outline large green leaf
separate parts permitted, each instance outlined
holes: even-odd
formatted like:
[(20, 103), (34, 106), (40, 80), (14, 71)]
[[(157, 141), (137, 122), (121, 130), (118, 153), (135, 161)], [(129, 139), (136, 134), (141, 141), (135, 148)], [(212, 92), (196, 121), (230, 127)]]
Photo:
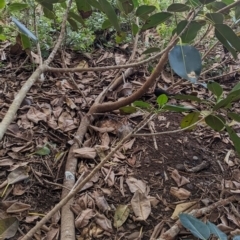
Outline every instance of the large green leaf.
[(78, 31), (78, 27), (77, 22), (73, 19), (69, 17), (68, 17), (67, 21), (68, 21), (70, 25), (72, 30), (74, 31)]
[(119, 109), (121, 115), (122, 114), (131, 114), (136, 112), (137, 110), (137, 108), (132, 106), (126, 106), (122, 107)]
[(138, 100), (138, 101), (133, 102), (133, 106), (138, 107), (143, 109), (147, 109), (151, 108), (151, 105), (149, 103), (142, 101)]
[(149, 48), (143, 52), (141, 53), (144, 54), (149, 54), (155, 52), (160, 52), (161, 49), (156, 47), (151, 47), (153, 48)]
[[(210, 3), (212, 4), (207, 5), (207, 8), (215, 12), (218, 11), (223, 8), (227, 6), (224, 2), (216, 1), (214, 2)], [(224, 14), (229, 14), (230, 10), (229, 9), (222, 12)]]
[(195, 96), (191, 95), (177, 94), (178, 95), (174, 95), (173, 98), (180, 100), (189, 100), (199, 102), (203, 101), (201, 99)]
[(229, 136), (233, 143), (236, 150), (239, 155), (240, 153), (240, 139), (236, 133), (230, 126), (226, 126), (226, 128), (228, 132)]
[(223, 90), (221, 86), (219, 86), (221, 85), (215, 82), (210, 82), (207, 84), (207, 88), (217, 97), (217, 99), (221, 97), (223, 92)]
[[(200, 30), (202, 26), (203, 25), (196, 21), (192, 21), (185, 32), (183, 33), (181, 37), (181, 41), (184, 43), (189, 43), (194, 40)], [(181, 33), (188, 23), (188, 21), (186, 20), (182, 20), (184, 21), (179, 22), (176, 29), (177, 34), (179, 34)]]
[(136, 11), (136, 16), (137, 16), (141, 18), (146, 20), (148, 18), (148, 14), (152, 13), (156, 8), (155, 6), (143, 5), (142, 5), (138, 7)]
[(199, 2), (205, 5), (215, 1), (216, 0), (199, 0)]
[(208, 13), (207, 12), (206, 17), (212, 24), (222, 24), (224, 19), (224, 18), (223, 14), (219, 13)]
[(20, 11), (24, 9), (29, 7), (29, 5), (28, 4), (20, 3), (13, 3), (9, 5), (8, 8), (9, 11), (12, 12), (16, 11)]
[(77, 7), (78, 10), (83, 10), (84, 12), (91, 11), (92, 9), (90, 5), (88, 0), (75, 0)]
[(174, 3), (170, 5), (169, 5), (167, 9), (167, 11), (174, 12), (180, 12), (189, 11), (190, 7), (185, 4), (179, 3)]
[(70, 11), (69, 14), (69, 18), (71, 18), (80, 23), (84, 26), (85, 26), (85, 25), (84, 21), (80, 15), (75, 13), (72, 11)]
[(161, 94), (161, 95), (157, 97), (157, 102), (160, 107), (164, 106), (168, 101), (168, 97), (164, 94)]
[(193, 216), (188, 214), (182, 213), (183, 214), (179, 214), (179, 218), (183, 226), (189, 230), (194, 236), (201, 239), (206, 240), (210, 237), (210, 231), (207, 225), (201, 221), (197, 219)]
[(214, 130), (220, 132), (218, 131), (222, 131), (224, 129), (225, 125), (224, 118), (223, 120), (220, 116), (210, 115), (206, 117), (205, 120), (205, 121), (207, 124), (208, 125)]
[(160, 24), (164, 22), (169, 18), (173, 15), (172, 14), (167, 12), (159, 12), (161, 13), (157, 13), (152, 15), (147, 19), (145, 24), (143, 26), (141, 30), (144, 30), (149, 29), (155, 27)]
[(197, 80), (200, 75), (202, 67), (202, 63), (200, 54), (198, 50), (192, 46), (187, 45), (181, 46), (183, 45), (176, 45), (169, 53), (169, 59), (170, 65), (174, 72), (178, 75), (184, 79), (188, 80), (192, 83), (197, 83)]
[(235, 113), (231, 112), (229, 112), (227, 113), (228, 117), (229, 117), (234, 120), (238, 122), (240, 122), (240, 114)]
[[(185, 116), (184, 117), (181, 121), (180, 125), (182, 129), (188, 127), (192, 125), (198, 121), (198, 118), (200, 114), (200, 112), (192, 112)], [(194, 128), (194, 126), (190, 128), (188, 129), (190, 130)]]
[(102, 9), (107, 16), (110, 21), (114, 27), (119, 33), (121, 30), (118, 20), (118, 19), (113, 7), (112, 6), (107, 0), (99, 0), (100, 5)]
[(55, 15), (54, 12), (45, 7), (43, 7), (44, 16), (50, 19), (55, 19)]
[(31, 49), (31, 42), (29, 38), (30, 37), (28, 37), (24, 34), (20, 34), (21, 36), (21, 40), (24, 51), (26, 49)]
[(88, 0), (88, 3), (93, 7), (103, 12), (104, 12), (99, 2), (95, 0)]
[(236, 22), (239, 18), (240, 20), (240, 6), (236, 6), (235, 9), (235, 16)]

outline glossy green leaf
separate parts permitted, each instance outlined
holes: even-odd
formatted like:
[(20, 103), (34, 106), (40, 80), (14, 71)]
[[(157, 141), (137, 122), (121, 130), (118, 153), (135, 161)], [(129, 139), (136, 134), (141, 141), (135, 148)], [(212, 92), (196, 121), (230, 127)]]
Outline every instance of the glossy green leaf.
[(173, 98), (180, 100), (189, 100), (199, 102), (203, 101), (201, 99), (195, 96), (191, 95), (177, 94), (178, 95), (174, 95)]
[(181, 222), (182, 225), (186, 228), (196, 237), (201, 239), (206, 240), (210, 237), (210, 231), (207, 225), (193, 216), (188, 214), (182, 213), (183, 214), (179, 214), (179, 218)]
[(140, 101), (137, 101), (133, 102), (133, 106), (145, 109), (148, 109), (152, 106), (148, 103), (143, 101), (138, 100)]
[(197, 83), (197, 79), (199, 78), (201, 72), (202, 66), (202, 62), (200, 54), (198, 50), (192, 46), (188, 45), (184, 45), (184, 46), (180, 45), (176, 45), (169, 53), (169, 59), (170, 65), (174, 72), (178, 75), (184, 79), (188, 80), (192, 83)]
[(47, 146), (44, 146), (33, 153), (36, 155), (45, 156), (45, 155), (49, 155), (51, 151)]
[[(200, 112), (192, 112), (185, 116), (184, 117), (181, 121), (180, 125), (182, 129), (190, 126), (197, 122), (200, 114)], [(192, 126), (194, 127), (189, 128), (190, 131), (192, 129), (196, 126)]]
[(140, 5), (136, 11), (136, 16), (142, 18), (142, 19), (146, 19), (148, 18), (148, 14), (152, 13), (156, 8), (155, 6), (143, 5), (141, 5), (141, 7)]
[(99, 2), (95, 0), (88, 0), (88, 3), (93, 7), (103, 12), (104, 12)]
[(67, 21), (68, 21), (70, 25), (72, 30), (74, 31), (78, 31), (79, 28), (78, 27), (77, 22), (73, 19), (68, 17)]
[(168, 97), (164, 94), (161, 94), (161, 95), (157, 97), (157, 102), (160, 107), (164, 106), (168, 101)]
[(222, 2), (223, 2), (227, 5), (231, 4), (235, 1), (233, 0), (222, 0)]
[(31, 42), (29, 38), (29, 36), (28, 38), (25, 34), (21, 34), (21, 40), (24, 51), (26, 49), (31, 49)]
[(15, 217), (8, 217), (10, 218), (6, 218), (0, 219), (0, 239), (9, 239), (14, 237), (18, 229), (19, 223), (18, 219)]
[(117, 4), (119, 8), (121, 11), (122, 13), (123, 11), (126, 15), (132, 12), (134, 8), (134, 4), (132, 0), (117, 0)]
[(184, 4), (180, 3), (174, 3), (170, 5), (169, 5), (167, 9), (167, 11), (174, 12), (180, 12), (189, 11), (190, 7)]
[(107, 0), (99, 0), (100, 5), (102, 9), (107, 16), (110, 21), (114, 27), (119, 33), (121, 30), (118, 20), (117, 16), (113, 7)]
[(0, 0), (0, 9), (3, 9), (4, 8), (6, 3), (5, 4), (5, 0)]
[(234, 91), (240, 90), (240, 82), (238, 82), (233, 88), (230, 92), (231, 93), (236, 92)]
[(80, 23), (84, 26), (85, 26), (85, 25), (84, 21), (80, 15), (75, 13), (72, 11), (70, 11), (69, 14), (69, 18), (71, 18)]
[[(184, 43), (189, 43), (194, 40), (200, 30), (202, 26), (198, 21), (192, 21), (185, 32), (181, 35), (181, 41)], [(185, 28), (188, 23), (188, 21), (186, 20), (182, 20), (184, 21), (179, 22), (177, 26), (176, 33), (179, 34), (181, 33), (184, 28)]]
[(218, 237), (219, 240), (228, 240), (228, 238), (226, 234), (219, 230), (217, 226), (212, 223), (208, 221), (207, 220), (207, 225), (210, 230), (211, 234), (213, 234), (217, 237)]
[(230, 126), (226, 126), (226, 128), (230, 138), (231, 139), (238, 154), (240, 154), (240, 139), (236, 133)]
[(171, 105), (167, 104), (163, 106), (163, 109), (166, 110), (176, 112), (185, 112), (193, 110), (195, 110), (195, 108), (187, 106), (183, 106)]
[(210, 126), (213, 130), (218, 131), (219, 131), (223, 130), (225, 126), (225, 122), (223, 122), (221, 118), (218, 116), (212, 115), (210, 115), (206, 117), (205, 120), (206, 124)]
[(199, 0), (199, 2), (205, 5), (211, 3), (215, 1), (216, 0)]
[(143, 54), (148, 54), (156, 52), (160, 52), (161, 49), (156, 47), (151, 47), (153, 48), (149, 48), (142, 53)]
[(227, 113), (228, 117), (229, 117), (234, 120), (238, 122), (240, 122), (240, 114), (235, 113), (231, 112), (229, 112)]
[(219, 13), (208, 13), (207, 12), (206, 17), (208, 20), (209, 21), (213, 24), (222, 24), (224, 19), (224, 18), (223, 14)]
[(12, 20), (22, 33), (26, 35), (30, 38), (35, 41), (37, 41), (37, 39), (35, 35), (30, 31), (20, 22), (15, 18), (13, 17), (11, 17)]
[(119, 110), (121, 114), (131, 114), (136, 112), (137, 110), (137, 108), (132, 106), (124, 106), (125, 107), (121, 107)]
[(8, 10), (11, 12), (18, 11), (20, 11), (29, 7), (29, 5), (28, 4), (20, 3), (13, 3), (8, 6)]
[(146, 21), (146, 22), (143, 26), (141, 30), (145, 30), (155, 27), (160, 24), (164, 22), (172, 16), (172, 14), (167, 12), (161, 12), (154, 14), (149, 17)]
[(134, 23), (132, 23), (131, 26), (132, 33), (135, 37), (137, 33), (138, 33), (139, 29), (138, 25)]
[(223, 90), (221, 86), (216, 82), (210, 82), (207, 84), (207, 88), (218, 98), (222, 96)]

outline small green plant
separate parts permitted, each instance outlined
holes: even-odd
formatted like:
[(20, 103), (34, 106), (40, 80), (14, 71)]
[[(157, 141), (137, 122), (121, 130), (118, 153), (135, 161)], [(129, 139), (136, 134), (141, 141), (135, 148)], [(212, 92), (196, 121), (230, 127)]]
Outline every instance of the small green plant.
[[(220, 240), (226, 240), (228, 239), (227, 235), (220, 230), (218, 228), (216, 225), (208, 221), (205, 223), (191, 215), (183, 213), (179, 215), (179, 218), (183, 226), (187, 229), (196, 237), (200, 239), (205, 240), (209, 239), (211, 235), (217, 236), (216, 237)], [(233, 237), (233, 240), (240, 240), (240, 235)]]

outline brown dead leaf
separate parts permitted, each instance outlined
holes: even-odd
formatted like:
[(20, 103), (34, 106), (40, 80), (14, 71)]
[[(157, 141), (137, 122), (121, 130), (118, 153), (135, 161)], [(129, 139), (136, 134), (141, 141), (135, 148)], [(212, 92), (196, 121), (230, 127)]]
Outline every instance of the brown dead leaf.
[(105, 215), (98, 213), (95, 216), (95, 220), (98, 225), (104, 230), (109, 232), (113, 232), (112, 225), (111, 221), (105, 217)]
[(89, 127), (90, 127), (96, 131), (102, 133), (108, 132), (112, 132), (116, 129), (112, 127), (98, 127), (90, 125)]
[(39, 121), (43, 121), (45, 122), (47, 121), (47, 117), (46, 114), (40, 111), (33, 107), (30, 107), (29, 111), (27, 113), (27, 118), (31, 121), (37, 124)]
[(60, 230), (58, 226), (56, 225), (52, 226), (51, 226), (49, 231), (48, 231), (46, 236), (46, 240), (54, 240), (59, 239)]
[(196, 204), (199, 202), (194, 201), (192, 202), (188, 202), (179, 204), (176, 206), (174, 211), (171, 217), (171, 219), (176, 220), (177, 220), (180, 213), (188, 213), (194, 209), (197, 209), (199, 204)]
[(101, 170), (102, 173), (105, 178), (105, 179), (103, 180), (107, 182), (109, 187), (113, 186), (115, 182), (115, 175), (113, 171), (111, 170), (113, 169), (109, 169), (102, 167)]
[(76, 128), (77, 128), (77, 124), (76, 126), (75, 123), (72, 117), (69, 113), (65, 112), (63, 112), (60, 116), (58, 120), (58, 124), (59, 128), (65, 132), (72, 130)]
[(184, 200), (190, 197), (191, 193), (187, 190), (183, 188), (181, 188), (171, 187), (170, 190), (170, 194), (171, 194), (177, 198), (181, 200)]
[(16, 202), (12, 204), (6, 211), (8, 213), (19, 213), (27, 210), (30, 209), (31, 205), (25, 204), (20, 202)]
[(75, 223), (76, 228), (79, 229), (83, 228), (84, 227), (89, 223), (89, 220), (93, 218), (95, 214), (93, 210), (94, 209), (88, 209), (90, 208), (83, 210), (80, 215), (76, 218)]
[(131, 203), (133, 211), (139, 221), (147, 219), (151, 212), (151, 205), (150, 201), (147, 197), (146, 194), (141, 192), (142, 191), (137, 190), (134, 194), (133, 198), (131, 199)]
[(173, 169), (171, 176), (176, 183), (177, 183), (178, 187), (182, 186), (188, 183), (190, 183), (190, 181), (186, 178), (185, 177), (180, 175), (176, 169), (174, 171)]
[(95, 159), (96, 157), (96, 152), (94, 148), (84, 147), (83, 148), (75, 149), (73, 151), (77, 157), (89, 159)]
[(149, 187), (142, 181), (132, 177), (130, 177), (126, 179), (126, 182), (131, 192), (134, 193), (138, 190), (139, 191), (146, 194), (147, 196), (150, 190)]
[(94, 191), (92, 195), (94, 198), (96, 202), (96, 204), (101, 212), (110, 211), (111, 209), (104, 196), (103, 196), (96, 191)]

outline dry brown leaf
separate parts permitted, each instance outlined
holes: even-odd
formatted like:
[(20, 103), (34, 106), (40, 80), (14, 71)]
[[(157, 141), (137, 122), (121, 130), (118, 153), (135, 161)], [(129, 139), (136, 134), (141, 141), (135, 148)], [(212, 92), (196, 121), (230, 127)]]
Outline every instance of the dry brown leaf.
[(12, 204), (6, 211), (8, 213), (19, 213), (27, 210), (30, 209), (31, 205), (22, 203), (20, 202), (16, 202)]
[(171, 194), (177, 198), (181, 200), (184, 200), (190, 197), (191, 194), (192, 193), (187, 190), (183, 188), (181, 188), (171, 187), (170, 190), (170, 194)]
[(72, 117), (69, 113), (65, 112), (63, 112), (58, 119), (58, 124), (59, 128), (65, 132), (72, 130), (76, 128), (77, 128), (77, 124), (76, 126)]
[(197, 209), (199, 204), (196, 204), (199, 202), (194, 201), (192, 202), (188, 202), (179, 204), (176, 206), (174, 211), (171, 217), (171, 219), (176, 220), (177, 220), (180, 213), (189, 213), (191, 210), (196, 209)]
[(73, 151), (77, 157), (89, 159), (95, 159), (96, 157), (96, 152), (94, 148), (84, 147), (83, 148), (75, 149)]
[(142, 181), (132, 177), (130, 177), (126, 179), (126, 182), (131, 192), (134, 193), (138, 190), (141, 192), (146, 194), (147, 196), (149, 192), (149, 187), (147, 187), (146, 183), (145, 183)]
[(109, 232), (113, 232), (112, 225), (111, 221), (105, 217), (105, 215), (97, 213), (95, 217), (96, 223), (104, 230)]
[(51, 226), (49, 231), (48, 231), (46, 236), (46, 240), (54, 240), (59, 239), (59, 235), (60, 231), (59, 227), (56, 225), (52, 226)]
[(111, 170), (113, 169), (108, 169), (103, 167), (102, 169), (101, 167), (101, 171), (105, 178), (104, 180), (107, 182), (109, 187), (113, 186), (115, 183), (115, 175), (113, 171)]
[(89, 127), (90, 127), (96, 131), (97, 131), (101, 133), (110, 132), (112, 132), (116, 129), (113, 127), (98, 127), (90, 125)]
[(37, 122), (42, 121), (46, 122), (47, 121), (47, 117), (46, 114), (38, 110), (33, 107), (31, 107), (27, 113), (27, 118), (31, 121), (35, 123), (39, 123)]
[(93, 210), (94, 209), (88, 209), (90, 208), (83, 210), (80, 215), (76, 218), (75, 223), (76, 228), (79, 229), (83, 228), (84, 227), (89, 223), (89, 220), (93, 218), (95, 214)]
[(174, 171), (173, 169), (171, 176), (176, 183), (177, 183), (178, 187), (182, 186), (188, 183), (190, 183), (190, 181), (186, 178), (185, 177), (180, 175), (176, 169)]
[(133, 211), (135, 215), (139, 221), (147, 219), (151, 212), (151, 205), (150, 201), (147, 197), (145, 193), (143, 193), (138, 190), (134, 193), (133, 199), (132, 197), (131, 202), (131, 203)]

